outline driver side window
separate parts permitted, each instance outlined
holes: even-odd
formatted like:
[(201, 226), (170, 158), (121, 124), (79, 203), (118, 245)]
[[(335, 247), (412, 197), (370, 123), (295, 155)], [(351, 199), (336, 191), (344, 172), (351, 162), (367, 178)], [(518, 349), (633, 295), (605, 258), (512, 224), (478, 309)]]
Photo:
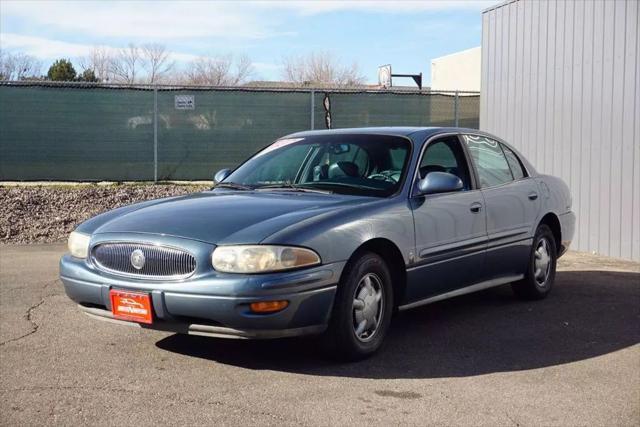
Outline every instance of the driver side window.
[(429, 144), (424, 153), (419, 166), (419, 174), (421, 179), (426, 177), (429, 172), (446, 172), (454, 175), (460, 178), (463, 183), (463, 190), (468, 190), (471, 188), (468, 169), (464, 153), (457, 137), (453, 136), (437, 140)]

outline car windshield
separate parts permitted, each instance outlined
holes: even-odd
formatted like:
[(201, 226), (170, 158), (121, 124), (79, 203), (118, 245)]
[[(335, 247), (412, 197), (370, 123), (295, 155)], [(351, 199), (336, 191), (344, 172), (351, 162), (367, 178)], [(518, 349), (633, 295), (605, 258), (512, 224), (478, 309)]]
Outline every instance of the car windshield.
[(259, 152), (239, 167), (223, 181), (223, 184), (237, 184), (259, 190), (284, 188), (298, 190), (324, 190), (336, 193), (383, 197), (394, 194), (400, 187), (406, 173), (411, 143), (403, 137), (382, 135), (343, 135), (321, 135), (281, 139)]

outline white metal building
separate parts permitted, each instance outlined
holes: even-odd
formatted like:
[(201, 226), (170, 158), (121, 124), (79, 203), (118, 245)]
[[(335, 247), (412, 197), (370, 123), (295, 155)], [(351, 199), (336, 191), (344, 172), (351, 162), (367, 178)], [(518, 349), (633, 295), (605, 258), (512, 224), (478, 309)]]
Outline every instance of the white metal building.
[(482, 54), (480, 128), (497, 135), (518, 147), (540, 172), (561, 176), (572, 189), (574, 210), (578, 219), (574, 249), (640, 261), (640, 36), (639, 27), (640, 13), (638, 0), (549, 1), (511, 0), (484, 11), (482, 15)]

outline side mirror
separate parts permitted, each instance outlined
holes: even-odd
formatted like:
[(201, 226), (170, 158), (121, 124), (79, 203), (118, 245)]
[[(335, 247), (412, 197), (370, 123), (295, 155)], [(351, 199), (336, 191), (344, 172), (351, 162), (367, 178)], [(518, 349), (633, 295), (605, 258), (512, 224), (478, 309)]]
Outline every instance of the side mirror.
[(214, 175), (213, 180), (214, 185), (215, 185), (227, 178), (231, 173), (231, 169), (226, 168), (221, 170), (220, 170)]
[(419, 181), (417, 185), (418, 195), (423, 195), (458, 191), (464, 188), (462, 180), (455, 175), (445, 172), (429, 172), (427, 176)]

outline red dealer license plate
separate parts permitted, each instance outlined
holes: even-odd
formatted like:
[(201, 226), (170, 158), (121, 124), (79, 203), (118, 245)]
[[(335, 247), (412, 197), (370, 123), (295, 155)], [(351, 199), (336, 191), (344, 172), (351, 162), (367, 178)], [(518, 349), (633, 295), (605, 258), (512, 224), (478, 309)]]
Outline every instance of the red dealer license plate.
[(117, 319), (142, 323), (151, 324), (153, 321), (150, 295), (145, 293), (111, 290), (110, 295), (113, 316)]

